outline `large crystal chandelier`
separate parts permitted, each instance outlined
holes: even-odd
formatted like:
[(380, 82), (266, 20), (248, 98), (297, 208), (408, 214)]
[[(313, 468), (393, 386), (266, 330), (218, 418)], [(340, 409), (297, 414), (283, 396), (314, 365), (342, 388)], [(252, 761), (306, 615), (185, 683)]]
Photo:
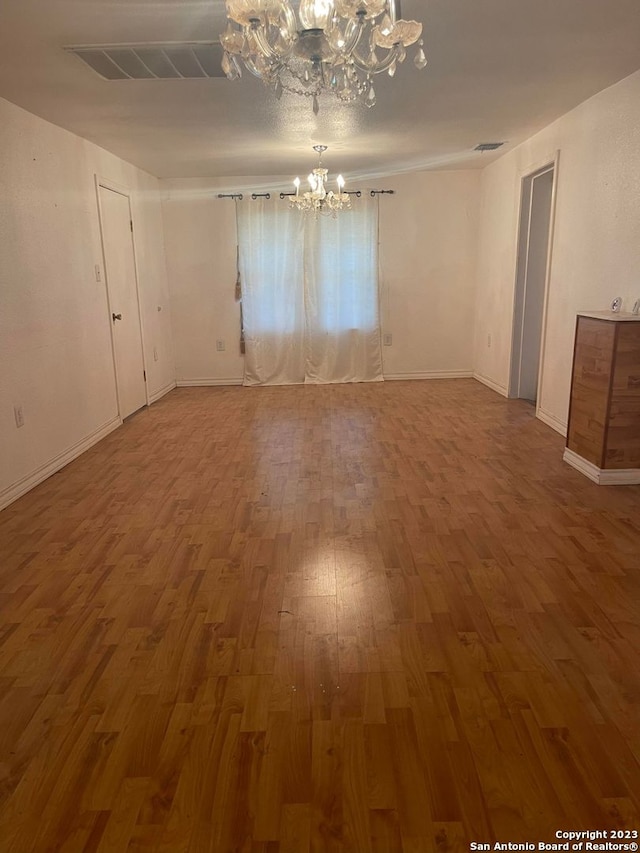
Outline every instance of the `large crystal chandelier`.
[(300, 193), (300, 180), (297, 176), (294, 181), (295, 193), (290, 196), (289, 201), (291, 207), (299, 210), (304, 213), (312, 212), (317, 215), (331, 215), (335, 218), (338, 211), (351, 209), (351, 202), (349, 193), (343, 192), (345, 183), (342, 175), (338, 175), (336, 182), (338, 189), (337, 194), (326, 188), (328, 172), (322, 165), (322, 155), (327, 149), (327, 145), (316, 145), (312, 147), (318, 154), (318, 164), (307, 177), (310, 188), (307, 192)]
[(375, 106), (376, 98), (372, 77), (386, 71), (391, 77), (407, 56), (406, 48), (418, 42), (414, 63), (421, 70), (427, 63), (423, 48), (421, 23), (401, 19), (397, 12), (397, 0), (299, 0), (298, 4), (283, 0), (225, 0), (229, 25), (220, 38), (224, 51), (222, 66), (229, 80), (241, 76), (243, 66), (274, 89), (277, 99), (286, 91), (312, 99), (314, 113), (318, 113), (320, 93), (331, 93), (345, 103), (360, 99), (370, 107)]

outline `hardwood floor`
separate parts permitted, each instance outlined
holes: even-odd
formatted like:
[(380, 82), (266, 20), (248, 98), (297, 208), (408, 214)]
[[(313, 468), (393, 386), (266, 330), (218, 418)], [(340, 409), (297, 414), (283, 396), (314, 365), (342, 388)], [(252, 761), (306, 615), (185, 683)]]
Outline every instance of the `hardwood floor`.
[(562, 462), (564, 439), (539, 422), (527, 403), (505, 400), (472, 380), (313, 387), (186, 389), (174, 391), (0, 514), (0, 796), (1, 851), (134, 851), (242, 853), (439, 853), (470, 850), (470, 842), (558, 842), (556, 830), (640, 830), (639, 618), (640, 562), (640, 487), (598, 487)]

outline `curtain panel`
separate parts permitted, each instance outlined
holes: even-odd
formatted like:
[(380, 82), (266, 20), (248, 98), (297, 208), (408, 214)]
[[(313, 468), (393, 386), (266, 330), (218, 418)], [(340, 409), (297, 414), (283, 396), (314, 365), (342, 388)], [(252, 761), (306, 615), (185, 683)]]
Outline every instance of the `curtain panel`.
[(337, 218), (306, 216), (280, 202), (261, 199), (238, 204), (238, 228), (245, 336), (245, 385), (382, 381), (378, 288), (377, 199), (359, 199), (353, 210), (340, 212)]

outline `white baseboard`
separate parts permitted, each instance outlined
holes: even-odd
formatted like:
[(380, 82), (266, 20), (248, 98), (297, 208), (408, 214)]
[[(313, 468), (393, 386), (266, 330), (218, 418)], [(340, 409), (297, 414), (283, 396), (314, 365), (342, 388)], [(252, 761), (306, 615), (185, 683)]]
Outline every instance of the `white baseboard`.
[(601, 469), (574, 452), (566, 448), (563, 455), (563, 460), (598, 485), (636, 485), (640, 484), (640, 469)]
[[(402, 374), (384, 374), (384, 381), (424, 379), (444, 379), (473, 378), (473, 373), (470, 371), (432, 371), (428, 372), (421, 372)], [(209, 378), (187, 379), (178, 379), (176, 383), (177, 387), (235, 386), (242, 385), (244, 380), (241, 376), (237, 378)]]
[(176, 388), (176, 382), (174, 381), (153, 392), (154, 393), (149, 396), (148, 401), (149, 405), (157, 401), (172, 390)]
[(72, 461), (122, 424), (121, 418), (117, 416), (63, 452), (0, 492), (0, 510), (8, 506), (27, 492)]
[(562, 421), (555, 416), (541, 408), (538, 408), (536, 412), (536, 417), (559, 433), (566, 438), (567, 432), (567, 424)]
[(384, 374), (384, 381), (392, 381), (432, 379), (446, 379), (473, 378), (473, 371), (454, 370), (452, 371), (432, 371), (411, 373), (393, 374)]
[(235, 386), (243, 384), (243, 377), (239, 377), (237, 378), (209, 378), (187, 379), (178, 379), (176, 382), (177, 387), (197, 387), (220, 386)]
[(473, 378), (505, 397), (508, 397), (508, 389), (485, 376), (476, 372), (472, 374)]

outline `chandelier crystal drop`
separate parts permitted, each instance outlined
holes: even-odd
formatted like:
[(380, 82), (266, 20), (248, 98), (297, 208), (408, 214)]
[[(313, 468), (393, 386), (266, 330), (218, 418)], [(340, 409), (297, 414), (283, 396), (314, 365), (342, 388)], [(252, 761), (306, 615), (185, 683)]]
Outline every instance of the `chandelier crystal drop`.
[(300, 0), (296, 3), (289, 0), (225, 0), (228, 26), (220, 38), (224, 50), (222, 68), (229, 80), (240, 77), (244, 68), (274, 89), (277, 99), (286, 91), (308, 98), (317, 114), (320, 94), (332, 94), (343, 102), (361, 101), (370, 107), (376, 103), (372, 77), (386, 71), (393, 77), (397, 67), (407, 57), (406, 48), (417, 43), (414, 65), (421, 70), (428, 64), (423, 48), (422, 23), (398, 18), (396, 0)]
[(328, 148), (324, 145), (316, 145), (312, 147), (318, 154), (318, 164), (307, 177), (310, 189), (304, 193), (300, 193), (300, 180), (297, 176), (293, 182), (296, 189), (295, 195), (289, 197), (290, 207), (295, 208), (304, 213), (312, 212), (316, 215), (330, 215), (335, 218), (338, 211), (351, 209), (351, 201), (349, 193), (343, 191), (345, 183), (343, 176), (339, 174), (336, 180), (338, 191), (326, 190), (328, 170), (322, 166), (322, 155)]

